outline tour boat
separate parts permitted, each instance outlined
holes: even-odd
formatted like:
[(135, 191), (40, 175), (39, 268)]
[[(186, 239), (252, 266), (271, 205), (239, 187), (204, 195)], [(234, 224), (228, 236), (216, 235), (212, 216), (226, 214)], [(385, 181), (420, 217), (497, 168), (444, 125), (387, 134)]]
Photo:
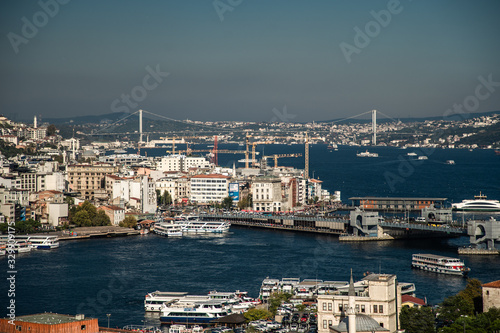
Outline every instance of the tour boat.
[(187, 295), (187, 292), (166, 292), (156, 291), (154, 292), (148, 293), (145, 297), (144, 305), (145, 311), (149, 312), (159, 312), (162, 304), (166, 302), (170, 302), (174, 300), (179, 299)]
[(189, 233), (223, 233), (229, 231), (230, 226), (231, 226), (230, 222), (222, 221), (205, 221), (197, 219), (189, 219), (182, 221), (177, 221), (176, 223), (181, 226), (182, 232)]
[(412, 259), (412, 267), (415, 268), (425, 270), (432, 272), (439, 273), (455, 275), (466, 276), (470, 270), (469, 268), (465, 266), (464, 262), (459, 259), (437, 255), (431, 254), (413, 254)]
[(35, 249), (51, 249), (58, 248), (59, 246), (59, 237), (55, 236), (33, 235), (31, 236), (16, 236), (16, 239), (31, 243), (31, 247)]
[(181, 237), (183, 234), (182, 230), (181, 225), (168, 222), (163, 222), (155, 225), (154, 229), (155, 233), (162, 236), (173, 237)]
[(188, 303), (180, 301), (173, 301), (169, 303), (162, 303), (160, 318), (161, 323), (180, 324), (193, 324), (195, 323), (206, 324), (218, 318), (226, 316), (231, 313), (231, 309), (224, 300), (218, 301), (211, 300), (207, 301)]

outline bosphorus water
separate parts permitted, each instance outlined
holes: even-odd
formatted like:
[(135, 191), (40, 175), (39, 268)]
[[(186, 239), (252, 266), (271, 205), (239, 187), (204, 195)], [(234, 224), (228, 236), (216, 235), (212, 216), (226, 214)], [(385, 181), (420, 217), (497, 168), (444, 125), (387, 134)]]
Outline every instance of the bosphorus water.
[[(292, 277), (347, 281), (351, 267), (356, 279), (361, 279), (366, 271), (396, 274), (399, 281), (416, 283), (417, 297), (426, 298), (433, 305), (462, 289), (467, 282), (463, 278), (413, 270), (410, 266), (412, 253), (425, 252), (457, 257), (457, 247), (467, 244), (467, 237), (440, 240), (432, 239), (401, 240), (375, 243), (339, 243), (337, 237), (280, 231), (251, 229), (233, 226), (227, 235), (170, 239), (152, 235), (119, 238), (61, 242), (60, 249), (34, 252), (16, 257), (16, 316), (47, 311), (70, 314), (82, 313), (99, 318), (101, 326), (108, 324), (106, 314), (111, 314), (110, 321), (112, 327), (145, 322), (158, 325), (157, 316), (145, 316), (143, 304), (145, 294), (154, 290), (205, 293), (211, 290), (227, 291), (244, 290), (256, 298), (262, 280), (267, 276), (275, 278)], [(450, 203), (471, 198), (481, 190), (491, 199), (500, 199), (500, 156), (495, 156), (492, 150), (434, 150), (424, 162), (414, 166), (412, 171), (402, 172), (400, 168), (410, 149), (404, 150), (393, 148), (377, 147), (369, 150), (379, 153), (380, 158), (371, 159), (354, 157), (358, 148), (340, 146), (339, 151), (328, 151), (325, 145), (312, 145), (310, 173), (323, 180), (323, 186), (331, 191), (340, 190), (345, 203), (350, 196), (403, 196), (446, 197)], [(471, 269), (471, 277), (487, 282), (500, 279), (500, 256), (460, 256)], [(276, 146), (265, 146), (265, 154), (303, 152), (303, 146)], [(403, 180), (390, 187), (386, 182), (387, 171), (400, 176)], [(7, 282), (0, 293), (1, 308), (7, 313)], [(303, 159), (282, 159), (279, 164), (303, 167)], [(232, 166), (232, 161), (242, 157), (220, 155), (219, 160), (224, 166)], [(2, 282), (8, 278), (6, 257), (0, 259)], [(456, 165), (446, 165), (445, 160), (455, 160)]]

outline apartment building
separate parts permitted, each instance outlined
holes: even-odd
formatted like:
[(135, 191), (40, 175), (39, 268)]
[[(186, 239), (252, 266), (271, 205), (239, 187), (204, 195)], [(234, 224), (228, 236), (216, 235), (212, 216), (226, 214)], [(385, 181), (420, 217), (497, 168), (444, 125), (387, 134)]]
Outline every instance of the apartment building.
[(206, 175), (196, 175), (190, 178), (190, 201), (198, 203), (205, 203), (220, 202), (228, 196), (228, 188), (230, 177), (218, 174), (210, 174)]
[(258, 177), (252, 182), (252, 186), (253, 210), (260, 211), (282, 211), (284, 207), (283, 208), (282, 192), (281, 179), (274, 177)]
[(125, 218), (125, 209), (122, 208), (117, 206), (112, 205), (110, 206), (102, 206), (97, 209), (102, 209), (110, 219), (111, 225), (113, 225), (118, 226)]
[(204, 157), (197, 157), (181, 155), (171, 155), (160, 158), (162, 159), (157, 162), (157, 170), (165, 172), (171, 171), (184, 172), (188, 172), (188, 170), (192, 168), (203, 169), (209, 169), (211, 166), (210, 162)]
[(80, 192), (81, 197), (86, 200), (93, 201), (96, 199), (103, 199), (107, 197), (105, 190), (105, 179), (106, 175), (110, 175), (118, 171), (118, 168), (109, 164), (99, 163), (94, 164), (83, 164), (67, 165), (67, 178), (69, 185), (69, 189), (72, 191)]

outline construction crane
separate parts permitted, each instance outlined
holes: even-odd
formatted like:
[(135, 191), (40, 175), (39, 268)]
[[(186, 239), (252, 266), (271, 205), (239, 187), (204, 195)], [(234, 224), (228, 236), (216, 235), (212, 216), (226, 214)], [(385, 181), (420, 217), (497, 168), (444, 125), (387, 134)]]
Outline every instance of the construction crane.
[(276, 154), (268, 156), (264, 156), (263, 159), (267, 160), (269, 158), (273, 158), (274, 160), (274, 167), (277, 168), (278, 166), (278, 159), (281, 158), (297, 157), (301, 157), (303, 155), (300, 153), (295, 153), (291, 154)]

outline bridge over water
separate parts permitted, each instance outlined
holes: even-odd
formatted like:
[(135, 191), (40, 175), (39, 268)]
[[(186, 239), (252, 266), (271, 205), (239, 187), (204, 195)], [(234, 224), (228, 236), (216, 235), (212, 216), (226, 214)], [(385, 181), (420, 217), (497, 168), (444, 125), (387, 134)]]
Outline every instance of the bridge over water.
[(400, 223), (384, 222), (379, 219), (378, 213), (370, 212), (359, 212), (353, 211), (350, 216), (340, 217), (307, 216), (240, 213), (204, 214), (200, 215), (205, 219), (212, 220), (229, 220), (232, 224), (253, 227), (285, 230), (339, 235), (349, 233), (358, 236), (374, 237), (381, 232), (396, 238), (427, 237), (458, 237), (467, 235), (467, 228), (457, 227), (452, 227), (448, 225), (439, 226), (435, 226), (418, 223)]

